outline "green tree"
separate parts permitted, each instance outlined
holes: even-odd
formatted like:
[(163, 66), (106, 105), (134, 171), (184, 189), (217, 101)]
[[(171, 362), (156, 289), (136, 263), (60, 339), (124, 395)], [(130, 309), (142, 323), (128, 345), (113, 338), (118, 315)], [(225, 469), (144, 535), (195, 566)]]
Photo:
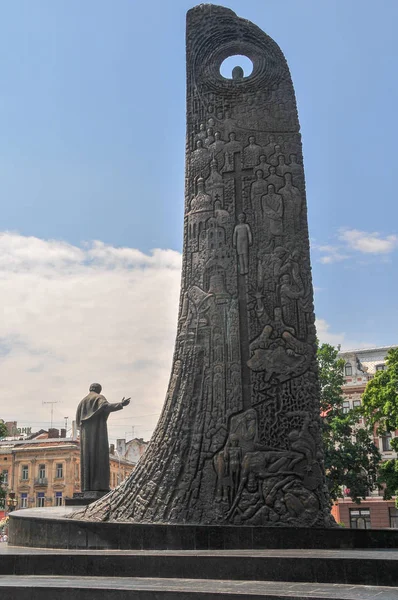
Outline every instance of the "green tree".
[(0, 440), (3, 436), (4, 438), (7, 434), (8, 433), (7, 428), (3, 420), (0, 419)]
[[(387, 368), (383, 371), (377, 371), (373, 379), (368, 382), (363, 395), (363, 400), (362, 411), (368, 422), (375, 427), (380, 434), (387, 433), (398, 429), (398, 348), (389, 349), (386, 359)], [(391, 440), (391, 446), (398, 451), (398, 438)]]
[(384, 484), (384, 499), (387, 500), (392, 498), (392, 496), (397, 496), (397, 506), (398, 504), (398, 459), (392, 459), (384, 462), (380, 465), (379, 470), (379, 476), (378, 480), (379, 484)]
[(374, 444), (370, 429), (361, 422), (361, 413), (357, 408), (344, 413), (342, 386), (344, 382), (344, 360), (338, 357), (338, 350), (329, 344), (322, 344), (317, 350), (321, 396), (322, 431), (325, 456), (325, 466), (330, 496), (334, 501), (339, 497), (343, 497), (342, 486), (346, 486), (347, 492), (353, 501), (359, 503), (376, 484), (379, 464), (381, 457), (377, 448)]

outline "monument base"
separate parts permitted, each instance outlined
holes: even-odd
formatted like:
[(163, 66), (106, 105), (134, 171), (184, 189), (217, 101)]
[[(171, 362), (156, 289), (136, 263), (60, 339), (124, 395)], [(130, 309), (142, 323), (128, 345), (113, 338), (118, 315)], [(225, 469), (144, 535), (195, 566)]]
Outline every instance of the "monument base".
[(96, 501), (108, 493), (107, 491), (87, 491), (83, 492), (75, 492), (72, 498), (65, 498), (65, 506), (85, 506), (92, 503)]
[(221, 526), (183, 524), (179, 525), (151, 524), (124, 522), (99, 522), (76, 520), (68, 518), (79, 507), (66, 507), (39, 508), (14, 511), (10, 516), (9, 533), (9, 544), (17, 546), (43, 548), (117, 550), (204, 550), (319, 549), (398, 548), (398, 530), (387, 529), (373, 530), (359, 530), (344, 528), (321, 529), (296, 527), (263, 527), (220, 525)]

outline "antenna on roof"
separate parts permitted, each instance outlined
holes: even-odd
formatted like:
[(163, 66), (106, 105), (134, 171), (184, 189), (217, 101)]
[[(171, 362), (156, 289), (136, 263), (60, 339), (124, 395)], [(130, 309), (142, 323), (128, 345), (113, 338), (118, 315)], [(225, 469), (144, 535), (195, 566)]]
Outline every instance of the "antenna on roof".
[(58, 401), (43, 401), (42, 404), (50, 404), (51, 406), (51, 423), (50, 428), (54, 427), (53, 426), (53, 420), (54, 404), (58, 403)]

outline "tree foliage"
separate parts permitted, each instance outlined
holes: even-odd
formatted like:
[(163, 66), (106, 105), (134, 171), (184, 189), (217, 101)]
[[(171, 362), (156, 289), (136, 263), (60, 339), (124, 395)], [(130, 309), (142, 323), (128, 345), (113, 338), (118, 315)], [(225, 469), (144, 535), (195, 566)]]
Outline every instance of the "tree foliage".
[(354, 502), (360, 502), (376, 484), (379, 464), (381, 457), (377, 448), (374, 444), (370, 429), (361, 422), (360, 410), (354, 409), (344, 413), (342, 386), (344, 382), (344, 360), (338, 357), (338, 350), (329, 344), (322, 344), (318, 349), (318, 360), (321, 397), (322, 430), (325, 456), (325, 466), (330, 496), (334, 500), (343, 496), (343, 485), (346, 489), (346, 492)]
[(392, 496), (398, 496), (398, 459), (392, 459), (384, 462), (380, 465), (379, 470), (379, 476), (378, 480), (379, 484), (384, 484), (384, 499), (387, 500), (392, 498)]
[(0, 419), (0, 440), (3, 436), (4, 438), (7, 434), (8, 433), (7, 428), (3, 420)]
[[(377, 371), (373, 379), (368, 382), (363, 397), (363, 403), (362, 407), (363, 413), (369, 423), (376, 427), (379, 433), (384, 433), (394, 431), (398, 429), (398, 348), (389, 349), (386, 359), (387, 368), (383, 371)], [(394, 438), (391, 443), (392, 447), (398, 450), (398, 438)]]

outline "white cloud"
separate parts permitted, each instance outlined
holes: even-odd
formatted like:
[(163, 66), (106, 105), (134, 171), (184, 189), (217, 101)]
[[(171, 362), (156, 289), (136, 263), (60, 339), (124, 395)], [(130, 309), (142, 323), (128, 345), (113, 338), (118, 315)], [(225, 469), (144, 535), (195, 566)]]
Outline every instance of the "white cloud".
[(115, 402), (125, 395), (133, 396), (131, 404), (123, 411), (109, 417), (110, 438), (123, 437), (135, 426), (135, 435), (149, 437), (162, 406), (167, 386), (176, 330), (177, 310), (181, 271), (181, 255), (176, 251), (155, 249), (148, 255), (131, 248), (116, 248), (96, 241), (79, 248), (63, 242), (26, 237), (13, 233), (0, 234), (0, 301), (3, 317), (0, 322), (0, 379), (2, 383), (2, 405), (0, 417), (6, 420), (17, 420), (21, 423), (48, 427), (50, 406), (41, 403), (54, 400), (54, 421), (59, 427), (66, 415), (72, 420), (78, 403), (92, 381), (100, 381), (109, 400)]
[[(50, 406), (42, 402), (58, 401), (54, 406), (54, 424), (59, 427), (63, 425), (63, 417), (68, 416), (70, 425), (79, 401), (86, 394), (89, 384), (94, 381), (102, 383), (104, 393), (111, 402), (119, 401), (124, 394), (132, 397), (132, 403), (122, 412), (111, 415), (108, 424), (111, 439), (131, 436), (131, 426), (135, 427), (134, 434), (148, 438), (157, 421), (166, 393), (176, 332), (177, 310), (181, 271), (181, 255), (176, 251), (156, 249), (147, 255), (134, 248), (118, 248), (96, 241), (84, 244), (81, 248), (59, 241), (20, 236), (16, 233), (2, 233), (0, 237), (0, 303), (3, 317), (0, 321), (0, 377), (2, 392), (0, 418), (19, 421), (20, 425), (32, 425), (34, 429), (49, 426)], [(347, 339), (346, 333), (333, 333), (325, 319), (317, 319), (317, 329), (320, 340), (347, 348), (372, 345)]]
[(316, 325), (317, 335), (320, 343), (328, 343), (336, 347), (340, 345), (342, 351), (357, 348), (367, 348), (376, 346), (373, 343), (365, 341), (360, 341), (347, 338), (347, 334), (343, 332), (335, 333), (330, 330), (330, 324), (325, 319), (317, 318), (315, 323)]
[(398, 236), (394, 234), (383, 236), (377, 232), (366, 232), (354, 229), (340, 228), (337, 237), (340, 243), (333, 245), (334, 244), (323, 245), (313, 244), (312, 247), (322, 254), (318, 260), (324, 264), (329, 264), (355, 258), (357, 259), (355, 253), (377, 256), (391, 254), (398, 246)]
[(387, 254), (392, 252), (398, 245), (398, 235), (388, 235), (384, 237), (377, 232), (371, 232), (369, 233), (354, 229), (341, 229), (339, 236), (340, 240), (346, 243), (349, 248), (367, 254)]

